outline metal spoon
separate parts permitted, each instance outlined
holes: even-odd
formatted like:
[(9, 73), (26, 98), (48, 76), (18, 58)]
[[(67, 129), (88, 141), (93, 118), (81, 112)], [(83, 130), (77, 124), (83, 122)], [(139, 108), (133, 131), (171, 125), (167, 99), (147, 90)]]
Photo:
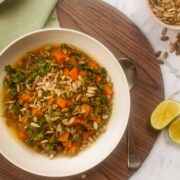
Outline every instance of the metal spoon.
[[(128, 139), (128, 168), (131, 169), (137, 169), (141, 166), (142, 162), (142, 161), (136, 146), (134, 136), (132, 127), (130, 122), (129, 122), (127, 127)], [(118, 60), (122, 67), (126, 76), (128, 82), (129, 90), (130, 90), (134, 87), (137, 77), (137, 71), (135, 66), (131, 61), (130, 59), (126, 58), (120, 58)]]

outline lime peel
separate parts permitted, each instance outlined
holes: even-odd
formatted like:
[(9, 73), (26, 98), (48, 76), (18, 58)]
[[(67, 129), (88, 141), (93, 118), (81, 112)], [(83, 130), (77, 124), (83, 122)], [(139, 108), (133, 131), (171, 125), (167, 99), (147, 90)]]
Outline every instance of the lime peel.
[(169, 136), (173, 142), (174, 141), (176, 143), (180, 144), (180, 117), (177, 117), (172, 123), (169, 127), (168, 132)]
[(154, 129), (160, 130), (164, 128), (172, 122), (176, 117), (180, 115), (180, 104), (177, 102), (173, 100), (166, 100), (164, 101), (163, 101), (156, 107), (151, 116), (150, 119), (151, 124)]

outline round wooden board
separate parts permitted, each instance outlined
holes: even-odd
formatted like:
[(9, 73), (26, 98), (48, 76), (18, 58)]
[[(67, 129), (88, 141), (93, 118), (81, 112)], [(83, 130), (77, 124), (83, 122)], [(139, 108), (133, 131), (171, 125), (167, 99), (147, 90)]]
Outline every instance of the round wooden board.
[[(57, 12), (61, 27), (75, 29), (84, 32), (94, 37), (109, 48), (117, 58), (124, 57), (129, 57), (135, 62), (138, 72), (138, 80), (135, 88), (131, 92), (131, 109), (130, 120), (132, 123), (137, 144), (143, 160), (146, 158), (152, 147), (158, 134), (152, 130), (149, 123), (149, 117), (155, 107), (164, 97), (163, 83), (161, 73), (152, 49), (148, 41), (136, 26), (125, 16), (119, 11), (100, 0), (59, 0), (57, 7)], [(133, 171), (128, 170), (127, 165), (127, 146), (126, 133), (118, 146), (106, 160), (96, 167), (86, 172), (88, 180), (107, 180), (111, 179), (116, 180), (125, 180), (132, 175)], [(0, 157), (0, 180), (10, 180), (14, 179), (19, 180), (42, 180), (51, 179), (30, 174), (16, 167), (5, 159), (1, 154)], [(80, 179), (81, 175), (76, 175), (76, 176), (65, 178), (63, 179)], [(51, 178), (55, 180), (60, 178)], [(17, 155), (15, 151), (13, 155)]]

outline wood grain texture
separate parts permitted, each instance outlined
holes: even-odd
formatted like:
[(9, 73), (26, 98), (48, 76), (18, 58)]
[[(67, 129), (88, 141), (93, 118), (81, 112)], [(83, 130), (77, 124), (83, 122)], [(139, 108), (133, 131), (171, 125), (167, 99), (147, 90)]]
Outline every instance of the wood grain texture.
[[(84, 32), (94, 37), (109, 48), (117, 58), (124, 57), (131, 58), (136, 64), (138, 72), (138, 81), (135, 88), (131, 92), (131, 107), (130, 120), (132, 123), (135, 136), (139, 150), (143, 159), (145, 159), (150, 151), (158, 134), (152, 130), (149, 124), (149, 118), (151, 113), (155, 107), (164, 97), (163, 83), (161, 73), (152, 49), (148, 41), (136, 26), (125, 16), (119, 11), (100, 0), (59, 0), (57, 7), (58, 18), (62, 27), (74, 29)], [(86, 172), (88, 180), (125, 180), (132, 175), (133, 171), (128, 170), (127, 165), (127, 148), (126, 133), (116, 148), (109, 157), (96, 167)], [(5, 159), (1, 154), (0, 156), (0, 180), (42, 180), (51, 179), (55, 180), (60, 178), (47, 178), (34, 175), (26, 172), (16, 167)], [(63, 178), (65, 180), (71, 180), (80, 179), (81, 175), (71, 177)]]

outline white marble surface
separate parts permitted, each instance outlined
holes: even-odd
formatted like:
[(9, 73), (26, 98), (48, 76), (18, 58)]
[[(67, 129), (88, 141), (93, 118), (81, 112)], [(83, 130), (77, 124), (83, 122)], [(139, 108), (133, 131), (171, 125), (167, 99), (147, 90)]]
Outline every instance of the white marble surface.
[[(145, 161), (142, 166), (134, 175), (131, 179), (132, 180), (180, 180), (180, 145), (177, 145), (170, 141), (165, 129), (160, 135), (157, 140), (151, 152)], [(160, 34), (163, 27), (157, 23), (151, 16), (148, 10), (146, 2), (148, 0), (103, 0), (110, 4), (118, 9), (128, 16), (141, 30), (146, 36), (149, 40), (151, 44), (155, 51), (160, 50), (164, 51), (168, 50), (168, 42), (163, 42), (159, 40)], [(165, 98), (167, 99), (171, 98), (180, 101), (180, 56), (178, 57), (172, 54), (171, 54), (165, 62), (165, 64), (161, 66), (161, 69), (163, 76), (165, 91)], [(168, 30), (168, 35), (173, 41), (175, 38), (175, 36), (178, 31), (172, 30)]]

